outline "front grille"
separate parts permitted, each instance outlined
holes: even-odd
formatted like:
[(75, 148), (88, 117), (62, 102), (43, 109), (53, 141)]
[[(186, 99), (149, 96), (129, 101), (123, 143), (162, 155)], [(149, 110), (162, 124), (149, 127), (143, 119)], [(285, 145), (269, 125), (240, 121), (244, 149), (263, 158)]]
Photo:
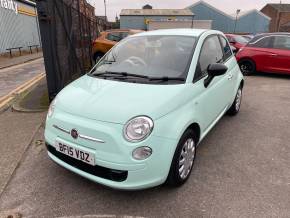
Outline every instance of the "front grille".
[(95, 176), (117, 182), (122, 182), (126, 180), (128, 175), (128, 171), (124, 171), (111, 169), (99, 166), (92, 166), (87, 164), (83, 162), (63, 154), (57, 151), (56, 150), (55, 148), (50, 145), (46, 143), (47, 150), (56, 157), (63, 161), (64, 162), (78, 169)]

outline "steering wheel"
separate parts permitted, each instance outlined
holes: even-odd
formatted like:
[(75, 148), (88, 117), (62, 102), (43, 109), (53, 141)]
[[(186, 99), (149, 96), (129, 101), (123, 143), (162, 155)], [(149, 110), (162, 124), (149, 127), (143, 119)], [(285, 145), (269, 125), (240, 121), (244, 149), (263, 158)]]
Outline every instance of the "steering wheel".
[(143, 66), (147, 66), (147, 65), (144, 60), (138, 57), (134, 56), (133, 56), (128, 59), (124, 61), (127, 62), (134, 66), (143, 65)]

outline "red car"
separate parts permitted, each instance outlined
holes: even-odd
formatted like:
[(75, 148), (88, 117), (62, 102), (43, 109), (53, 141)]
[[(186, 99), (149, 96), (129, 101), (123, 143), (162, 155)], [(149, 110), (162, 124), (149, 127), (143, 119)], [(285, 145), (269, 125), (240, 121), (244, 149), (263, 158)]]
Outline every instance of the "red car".
[(240, 35), (230, 34), (225, 34), (227, 38), (230, 43), (230, 45), (236, 48), (237, 49), (236, 52), (237, 52), (249, 42), (249, 40), (248, 40), (244, 37)]
[(252, 74), (257, 71), (264, 72), (286, 74), (290, 74), (290, 33), (268, 33), (255, 36), (251, 41), (236, 54), (237, 59), (242, 72), (246, 75)]

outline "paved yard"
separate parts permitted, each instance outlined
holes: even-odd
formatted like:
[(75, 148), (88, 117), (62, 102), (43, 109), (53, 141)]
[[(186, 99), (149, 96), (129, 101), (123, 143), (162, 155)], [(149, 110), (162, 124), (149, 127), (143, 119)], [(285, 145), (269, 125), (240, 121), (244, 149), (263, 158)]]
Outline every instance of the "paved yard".
[(13, 90), (18, 87), (22, 84), (28, 81), (39, 74), (45, 72), (43, 58), (29, 62), (29, 63), (22, 64), (7, 68), (1, 69), (0, 70), (0, 98)]
[[(48, 158), (43, 144), (33, 143), (27, 152), (26, 156), (7, 187), (0, 197), (0, 211), (6, 211), (19, 212), (27, 217), (65, 217), (81, 215), (125, 215), (151, 217), (290, 217), (290, 141), (290, 77), (271, 77), (263, 75), (247, 77), (245, 88), (243, 104), (240, 114), (233, 118), (225, 116), (211, 132), (201, 144), (198, 150), (198, 155), (193, 172), (187, 184), (178, 189), (171, 189), (167, 187), (158, 187), (153, 189), (135, 192), (126, 192), (109, 189), (89, 181), (74, 174), (53, 163)], [(40, 129), (34, 140), (42, 139), (43, 129)]]

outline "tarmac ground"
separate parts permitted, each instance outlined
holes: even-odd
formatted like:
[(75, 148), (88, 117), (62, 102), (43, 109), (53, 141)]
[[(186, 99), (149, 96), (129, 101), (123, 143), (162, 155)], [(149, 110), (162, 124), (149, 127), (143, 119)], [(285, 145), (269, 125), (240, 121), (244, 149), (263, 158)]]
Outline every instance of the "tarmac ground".
[[(0, 215), (14, 214), (18, 213), (26, 217), (118, 217), (124, 216), (155, 217), (290, 217), (290, 145), (289, 141), (290, 133), (290, 77), (259, 75), (247, 77), (245, 85), (241, 112), (235, 117), (225, 116), (206, 137), (197, 150), (197, 158), (191, 176), (185, 185), (177, 189), (162, 186), (142, 191), (127, 192), (110, 189), (83, 178), (55, 164), (48, 158), (44, 144), (43, 131), (43, 126), (39, 126), (43, 122), (45, 114), (26, 114), (7, 111), (0, 114), (1, 154), (1, 172), (13, 164), (13, 158), (18, 159), (19, 153), (23, 155), (16, 169), (4, 187), (3, 191), (0, 195)], [(38, 128), (32, 140), (29, 139), (37, 127)]]

